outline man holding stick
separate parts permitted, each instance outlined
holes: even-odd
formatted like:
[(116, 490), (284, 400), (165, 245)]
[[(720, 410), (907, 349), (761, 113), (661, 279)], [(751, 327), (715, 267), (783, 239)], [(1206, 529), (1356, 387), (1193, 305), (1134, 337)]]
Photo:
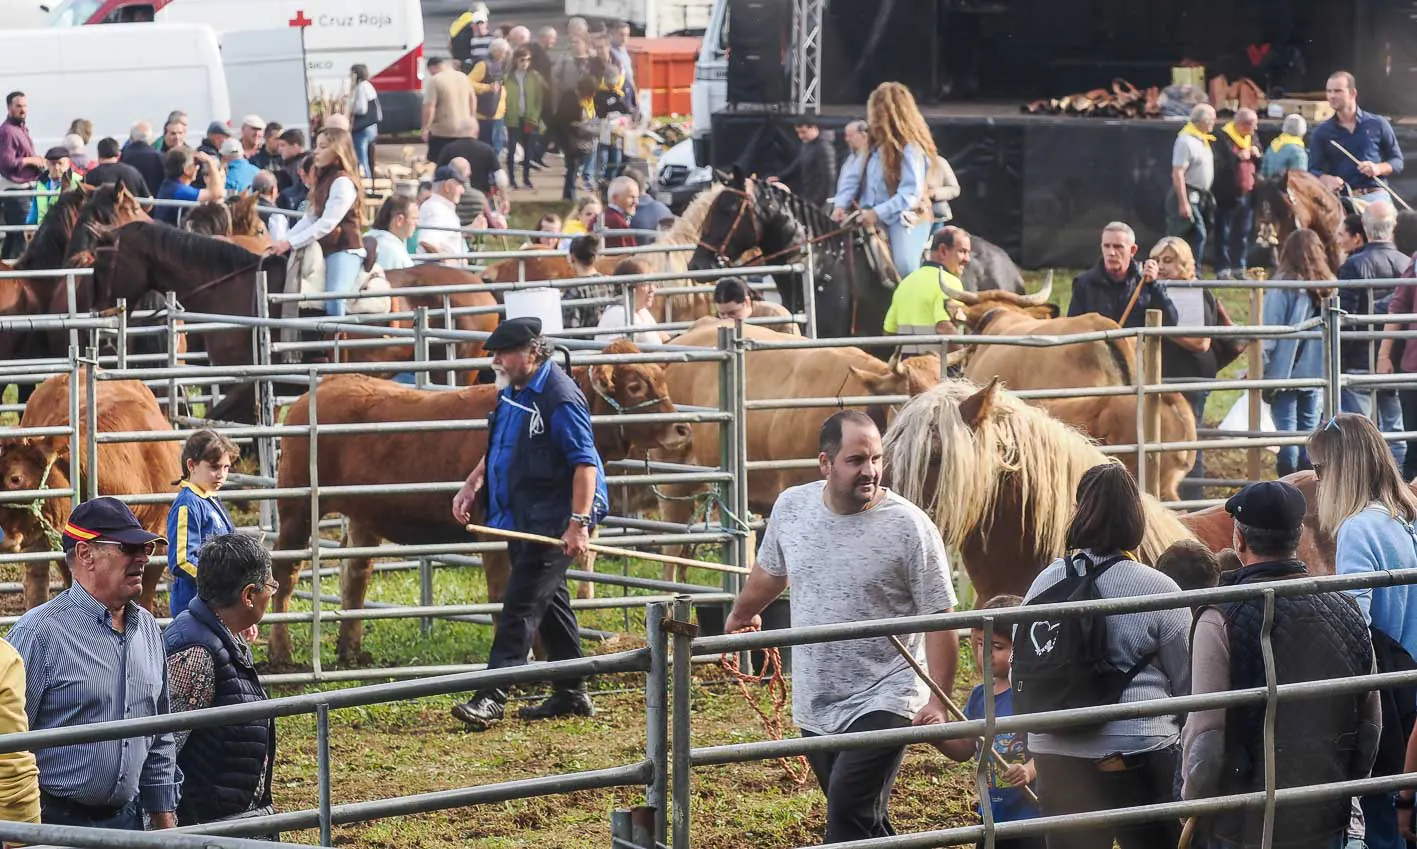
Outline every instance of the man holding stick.
[[(516, 318), (502, 322), (483, 344), (492, 357), (499, 390), (498, 405), (489, 416), (488, 453), (453, 499), (453, 518), (466, 525), (476, 499), (486, 488), (485, 519), (490, 528), (560, 538), (560, 547), (517, 540), (507, 543), (512, 568), (488, 661), (488, 669), (526, 664), (533, 636), (539, 633), (550, 661), (581, 658), (578, 624), (570, 604), (565, 575), (572, 559), (587, 551), (591, 527), (609, 511), (603, 464), (594, 445), (588, 403), (576, 383), (551, 361), (551, 344), (542, 336), (539, 318)], [(520, 710), (523, 720), (594, 714), (582, 681), (561, 680), (544, 703)], [(485, 730), (503, 718), (507, 692), (496, 688), (477, 691), (471, 700), (452, 709), (453, 715), (474, 730)]]
[(1402, 172), (1404, 159), (1391, 124), (1386, 118), (1359, 109), (1355, 77), (1347, 71), (1337, 71), (1326, 82), (1326, 97), (1335, 114), (1314, 128), (1311, 136), (1309, 170), (1330, 190), (1340, 192), (1347, 185), (1350, 201), (1356, 201), (1354, 212), (1361, 212), (1364, 205), (1378, 201), (1396, 202), (1389, 192), (1383, 178)]
[[(880, 485), (883, 455), (881, 435), (873, 421), (861, 411), (845, 410), (830, 417), (821, 427), (819, 465), (825, 480), (785, 490), (776, 502), (757, 560), (725, 626), (729, 632), (761, 627), (760, 612), (791, 585), (791, 625), (800, 627), (950, 612), (956, 601), (939, 532), (924, 511)], [(946, 700), (931, 692), (887, 637), (799, 646), (794, 649), (793, 715), (804, 736), (877, 731), (946, 721)], [(893, 835), (886, 805), (905, 750), (902, 745), (808, 755), (827, 802), (826, 843)], [(923, 654), (932, 681), (946, 697), (954, 682), (959, 646), (953, 631), (936, 631), (907, 638), (910, 661)]]

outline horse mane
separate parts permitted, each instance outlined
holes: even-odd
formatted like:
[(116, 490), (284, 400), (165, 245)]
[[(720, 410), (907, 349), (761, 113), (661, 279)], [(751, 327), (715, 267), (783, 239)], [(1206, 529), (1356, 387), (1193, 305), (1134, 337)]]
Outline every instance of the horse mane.
[[(947, 544), (959, 548), (975, 533), (987, 537), (1007, 485), (1017, 487), (1023, 525), (1032, 529), (1034, 548), (1049, 560), (1063, 555), (1078, 481), (1087, 469), (1112, 461), (1086, 436), (1005, 391), (996, 392), (992, 411), (976, 430), (963, 420), (959, 404), (981, 390), (968, 380), (947, 380), (906, 404), (896, 415), (885, 437), (885, 464), (895, 490), (930, 513)], [(1150, 564), (1173, 542), (1193, 537), (1177, 517), (1150, 495), (1142, 495), (1148, 525), (1138, 558)], [(935, 451), (939, 460), (935, 491), (925, 491)]]
[(266, 230), (257, 210), (259, 196), (249, 193), (245, 193), (229, 204), (230, 218), (230, 235), (256, 237), (266, 235)]
[(715, 200), (723, 190), (722, 184), (715, 183), (695, 196), (671, 228), (656, 239), (656, 244), (677, 245), (688, 245), (697, 244), (701, 236), (702, 229)]
[[(65, 265), (72, 267), (83, 267), (92, 265), (92, 251), (99, 237), (95, 227), (115, 226), (120, 220), (119, 183), (102, 185), (94, 190), (78, 214), (66, 252)], [(126, 201), (136, 207), (138, 202), (128, 194)]]
[(63, 263), (82, 208), (89, 198), (89, 192), (83, 188), (75, 188), (60, 193), (48, 210), (27, 248), (11, 267), (15, 270), (29, 270), (58, 267)]
[(258, 255), (234, 244), (212, 237), (180, 230), (164, 223), (139, 221), (128, 224), (116, 231), (121, 247), (121, 235), (130, 233), (144, 235), (149, 245), (149, 252), (153, 254), (164, 253), (179, 263), (199, 267), (221, 266), (209, 269), (221, 273), (234, 271), (244, 266), (251, 266), (259, 259)]

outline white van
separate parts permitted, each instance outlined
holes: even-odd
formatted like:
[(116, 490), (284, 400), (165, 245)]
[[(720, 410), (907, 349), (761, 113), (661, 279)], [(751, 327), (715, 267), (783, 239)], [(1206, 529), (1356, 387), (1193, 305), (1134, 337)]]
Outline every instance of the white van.
[(658, 159), (655, 186), (657, 198), (678, 214), (700, 192), (712, 182), (712, 172), (709, 166), (713, 114), (727, 106), (729, 0), (715, 0), (701, 44), (691, 88), (691, 137), (673, 147)]
[(96, 139), (108, 136), (124, 141), (136, 121), (147, 120), (161, 133), (161, 124), (171, 110), (181, 108), (190, 115), (189, 143), (197, 144), (210, 121), (231, 120), (228, 90), (216, 34), (210, 27), (187, 24), (165, 25), (124, 25), (97, 28), (0, 30), (0, 75), (7, 91), (23, 91), (27, 96), (29, 129), (38, 153), (61, 142), (73, 118), (85, 118), (93, 122)]
[(5, 29), (14, 29), (44, 26), (49, 15), (49, 8), (40, 0), (0, 0), (0, 19), (3, 23)]
[(350, 69), (353, 64), (365, 64), (379, 93), (385, 118), (379, 127), (384, 133), (416, 128), (420, 123), (424, 36), (421, 0), (62, 0), (53, 8), (49, 24), (62, 27), (143, 21), (201, 23), (219, 32), (303, 28), (310, 95), (340, 96), (348, 91)]

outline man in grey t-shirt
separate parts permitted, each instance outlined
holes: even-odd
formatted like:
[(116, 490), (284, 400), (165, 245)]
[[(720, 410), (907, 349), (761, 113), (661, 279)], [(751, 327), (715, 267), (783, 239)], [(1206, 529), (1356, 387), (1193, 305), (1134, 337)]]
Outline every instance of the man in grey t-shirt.
[(1177, 135), (1173, 147), (1169, 187), (1166, 202), (1167, 235), (1182, 237), (1191, 248), (1198, 268), (1205, 259), (1205, 243), (1213, 218), (1215, 203), (1212, 192), (1215, 168), (1211, 143), (1216, 139), (1212, 133), (1215, 127), (1216, 115), (1214, 108), (1207, 104), (1199, 104), (1192, 110), (1189, 121)]
[[(755, 566), (725, 625), (729, 632), (762, 625), (758, 614), (790, 585), (791, 620), (794, 628), (946, 612), (956, 603), (940, 534), (923, 510), (880, 486), (883, 454), (881, 435), (870, 417), (850, 409), (833, 415), (821, 426), (819, 463), (825, 481), (789, 488), (777, 499)], [(884, 637), (799, 646), (794, 648), (793, 716), (805, 736), (874, 731), (947, 721), (946, 711)], [(893, 835), (886, 806), (905, 748), (894, 746), (808, 756), (827, 801), (826, 843)], [(918, 659), (922, 653), (932, 679), (949, 693), (954, 682), (959, 646), (952, 630), (911, 636), (905, 642)]]

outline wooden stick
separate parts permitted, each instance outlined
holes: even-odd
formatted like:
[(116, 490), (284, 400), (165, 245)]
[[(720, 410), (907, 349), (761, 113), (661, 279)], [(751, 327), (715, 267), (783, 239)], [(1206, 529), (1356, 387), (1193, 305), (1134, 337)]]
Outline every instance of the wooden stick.
[[(959, 721), (968, 721), (967, 718), (940, 685), (935, 682), (898, 637), (890, 634), (888, 638), (895, 649), (904, 658), (920, 679), (924, 681), (934, 696), (942, 701), (952, 716)], [(1007, 770), (1010, 766), (992, 746), (984, 746), (984, 738), (976, 738), (982, 748), (987, 748), (998, 770)], [(1025, 784), (1022, 788), (1033, 803), (1038, 803), (1038, 796)]]
[(1193, 840), (1193, 836), (1196, 826), (1196, 817), (1193, 816), (1186, 819), (1184, 824), (1182, 833), (1178, 843), (1178, 849), (1189, 849)]
[[(1387, 182), (1377, 175), (1373, 175), (1371, 178), (1394, 199), (1403, 206), (1403, 208), (1409, 211), (1413, 209), (1408, 203), (1395, 192)], [(1357, 165), (1363, 164), (1352, 153), (1345, 148), (1335, 139), (1330, 139), (1330, 143)]]
[[(588, 545), (589, 550), (608, 555), (646, 560), (690, 567), (741, 574), (748, 574), (751, 570), (744, 568), (694, 559), (671, 556), (655, 552), (635, 550), (604, 545), (592, 542)], [(559, 547), (563, 544), (561, 539), (520, 532), (470, 524), (465, 527), (471, 533), (480, 534)]]
[[(1127, 305), (1118, 323), (1119, 326), (1124, 327), (1126, 322), (1133, 310), (1139, 299), (1140, 294), (1146, 283), (1140, 279), (1133, 292)], [(1193, 215), (1197, 213), (1193, 210)]]

